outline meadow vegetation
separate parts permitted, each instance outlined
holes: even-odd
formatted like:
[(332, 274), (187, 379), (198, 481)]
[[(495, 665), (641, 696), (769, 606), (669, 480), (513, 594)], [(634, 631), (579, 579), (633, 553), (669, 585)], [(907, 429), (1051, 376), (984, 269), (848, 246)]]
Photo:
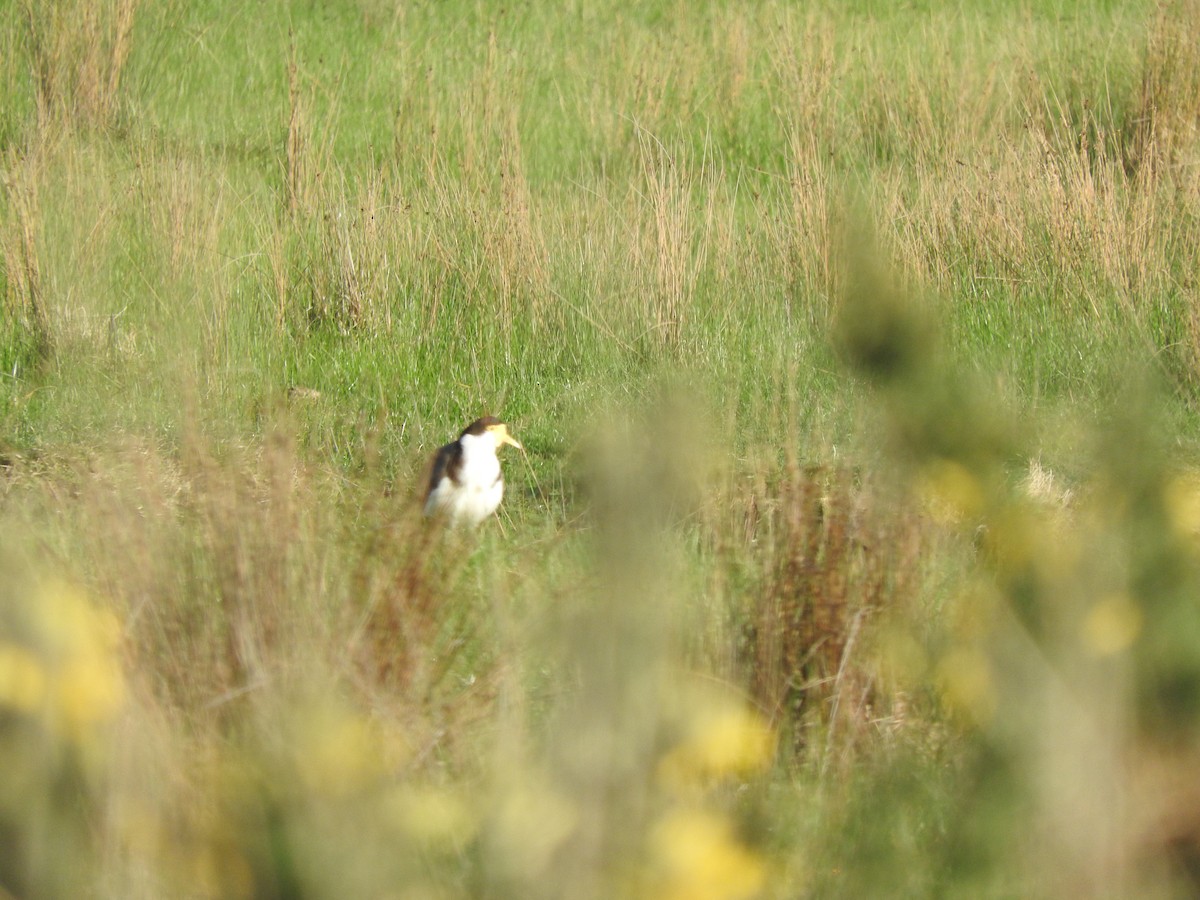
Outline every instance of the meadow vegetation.
[[(1197, 2), (694, 2), (224, 4), (203, 0), (9, 0), (0, 9), (0, 898), (31, 898), (1193, 896), (1200, 888), (1200, 418), (1200, 52)], [(502, 414), (528, 453), (505, 452), (505, 505), (477, 534), (445, 533), (422, 522), (417, 497), (430, 453), (483, 413)]]

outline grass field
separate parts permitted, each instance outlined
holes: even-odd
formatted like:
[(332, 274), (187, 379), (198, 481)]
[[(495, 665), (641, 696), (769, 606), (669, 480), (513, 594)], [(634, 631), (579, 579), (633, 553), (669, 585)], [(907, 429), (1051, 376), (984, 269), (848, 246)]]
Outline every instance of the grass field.
[[(0, 865), (0, 898), (834, 897), (1193, 896), (1200, 890), (1200, 280), (1200, 2), (694, 2), (228, 4), (174, 0), (12, 0), (0, 5)], [(505, 451), (506, 502), (476, 534), (445, 533), (422, 522), (417, 497), (431, 452), (481, 414), (502, 414), (528, 452)]]

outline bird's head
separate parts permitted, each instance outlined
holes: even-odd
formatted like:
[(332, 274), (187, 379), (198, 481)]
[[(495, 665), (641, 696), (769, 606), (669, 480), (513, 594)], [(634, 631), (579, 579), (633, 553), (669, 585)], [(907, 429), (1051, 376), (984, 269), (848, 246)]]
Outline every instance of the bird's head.
[(524, 451), (524, 446), (509, 434), (507, 424), (492, 415), (476, 420), (464, 430), (463, 435), (482, 435), (486, 433), (491, 434), (497, 448), (505, 444), (513, 446)]

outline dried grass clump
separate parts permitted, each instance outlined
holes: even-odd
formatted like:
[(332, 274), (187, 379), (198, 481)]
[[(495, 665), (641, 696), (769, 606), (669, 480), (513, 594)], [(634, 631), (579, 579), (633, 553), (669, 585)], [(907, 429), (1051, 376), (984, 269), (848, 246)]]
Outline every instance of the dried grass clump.
[(1173, 0), (1162, 4), (1151, 26), (1143, 57), (1140, 87), (1131, 118), (1124, 162), (1128, 171), (1135, 172), (1145, 168), (1167, 172), (1194, 163), (1197, 132), (1200, 127), (1200, 48), (1192, 38), (1190, 27), (1200, 13), (1200, 4), (1193, 0)]
[[(274, 692), (323, 670), (378, 709), (420, 706), (486, 637), (487, 618), (456, 593), (465, 570), (467, 545), (426, 529), (415, 504), (385, 494), (375, 482), (350, 487), (329, 471), (303, 461), (292, 436), (277, 428), (256, 448), (223, 446), (193, 437), (176, 454), (132, 437), (104, 451), (43, 459), (11, 455), (2, 487), (10, 515), (26, 517), (32, 529), (55, 527), (56, 539), (44, 552), (50, 560), (68, 561), (67, 571), (94, 589), (125, 621), (124, 647), (132, 670), (147, 675), (146, 691), (165, 710), (200, 722), (258, 692)], [(347, 532), (347, 523), (360, 520), (368, 525)]]
[(11, 212), (0, 221), (0, 258), (3, 264), (2, 293), (0, 297), (0, 309), (28, 335), (34, 357), (41, 360), (49, 357), (53, 349), (53, 335), (44, 294), (44, 281), (38, 246), (38, 233), (41, 228), (37, 165), (35, 160), (23, 159), (10, 152), (5, 160), (1, 194)]
[(774, 492), (755, 503), (764, 512), (755, 529), (765, 557), (765, 583), (752, 627), (752, 690), (758, 702), (778, 722), (791, 728), (796, 746), (803, 746), (817, 725), (828, 727), (828, 739), (838, 729), (860, 730), (875, 718), (878, 705), (893, 703), (874, 676), (868, 656), (861, 649), (873, 620), (888, 609), (913, 604), (919, 588), (923, 538), (919, 519), (890, 505), (880, 487), (862, 474), (842, 467), (791, 465)]
[(21, 0), (21, 12), (27, 26), (26, 37), (32, 77), (36, 88), (39, 123), (57, 120), (92, 127), (109, 125), (116, 112), (122, 75), (132, 47), (132, 35), (138, 0), (48, 0)]

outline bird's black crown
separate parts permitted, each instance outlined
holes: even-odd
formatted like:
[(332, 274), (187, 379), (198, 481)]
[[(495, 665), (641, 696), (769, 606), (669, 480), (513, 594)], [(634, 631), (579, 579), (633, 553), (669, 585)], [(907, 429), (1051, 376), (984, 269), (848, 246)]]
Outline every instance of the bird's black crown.
[(476, 420), (466, 427), (461, 434), (460, 437), (468, 435), (478, 436), (483, 434), (489, 428), (498, 425), (503, 424), (501, 420), (494, 416), (486, 416)]

